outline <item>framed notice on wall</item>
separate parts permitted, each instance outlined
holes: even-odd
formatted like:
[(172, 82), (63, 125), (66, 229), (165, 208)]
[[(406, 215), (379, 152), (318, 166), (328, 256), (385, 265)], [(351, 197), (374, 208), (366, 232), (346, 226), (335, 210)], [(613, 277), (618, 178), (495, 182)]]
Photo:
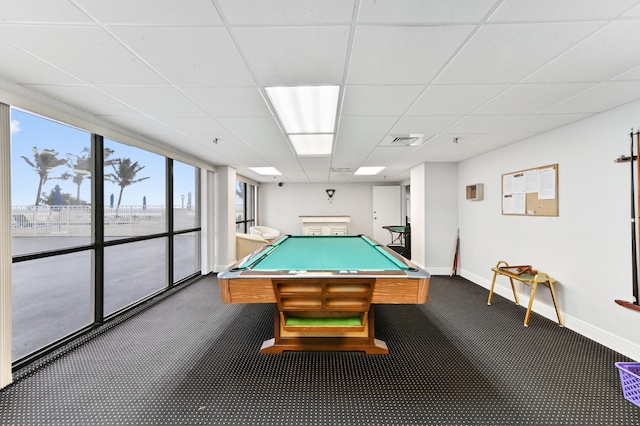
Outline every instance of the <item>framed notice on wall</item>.
[(551, 216), (558, 216), (558, 163), (545, 166), (508, 173), (502, 175), (502, 215)]

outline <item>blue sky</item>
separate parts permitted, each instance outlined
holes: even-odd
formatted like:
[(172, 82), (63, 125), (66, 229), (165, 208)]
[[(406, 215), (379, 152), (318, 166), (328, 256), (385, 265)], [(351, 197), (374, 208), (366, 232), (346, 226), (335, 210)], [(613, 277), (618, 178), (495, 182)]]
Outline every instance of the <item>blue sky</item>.
[[(11, 109), (12, 172), (12, 206), (28, 206), (34, 204), (38, 187), (39, 177), (21, 156), (25, 156), (33, 162), (33, 147), (37, 147), (40, 153), (46, 149), (54, 149), (59, 153), (58, 158), (66, 158), (68, 153), (82, 156), (82, 148), (90, 146), (90, 133), (15, 109)], [(144, 196), (148, 206), (165, 204), (165, 161), (164, 157), (143, 150), (105, 139), (105, 146), (114, 150), (113, 158), (129, 158), (145, 167), (137, 174), (137, 178), (149, 177), (151, 178), (124, 188), (121, 206), (142, 206)], [(174, 190), (174, 205), (179, 206), (182, 202), (181, 195), (185, 195), (185, 205), (189, 194), (195, 188), (193, 168), (175, 161), (174, 166), (175, 185)], [(54, 178), (66, 172), (72, 173), (68, 166), (61, 166), (51, 170), (50, 177), (41, 190), (47, 194), (58, 184), (64, 193), (69, 193), (76, 197), (77, 186), (70, 180), (59, 180)], [(110, 182), (105, 182), (105, 205), (109, 205), (109, 198), (112, 193), (117, 204), (120, 187)], [(90, 181), (86, 178), (81, 187), (80, 198), (90, 203)], [(104, 173), (113, 172), (110, 166)], [(196, 194), (191, 194), (194, 203)]]

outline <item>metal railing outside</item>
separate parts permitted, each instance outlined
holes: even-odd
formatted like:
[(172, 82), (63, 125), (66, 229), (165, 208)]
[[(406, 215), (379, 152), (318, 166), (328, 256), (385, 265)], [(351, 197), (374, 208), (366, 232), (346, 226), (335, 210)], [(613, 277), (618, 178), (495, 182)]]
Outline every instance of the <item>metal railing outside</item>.
[[(44, 206), (12, 206), (12, 237), (36, 237), (91, 236), (91, 206), (54, 206), (46, 205)], [(129, 237), (167, 232), (167, 216), (165, 206), (121, 206), (117, 207), (105, 207), (104, 214), (105, 237)], [(174, 206), (174, 226), (176, 230), (196, 228), (197, 213), (194, 209)]]

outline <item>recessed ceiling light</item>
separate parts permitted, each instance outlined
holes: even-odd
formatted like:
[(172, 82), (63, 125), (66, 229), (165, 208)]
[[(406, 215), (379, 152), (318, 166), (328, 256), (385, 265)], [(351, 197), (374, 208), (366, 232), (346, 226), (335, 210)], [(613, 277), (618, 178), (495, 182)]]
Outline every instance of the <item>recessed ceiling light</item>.
[(278, 170), (273, 167), (249, 167), (249, 169), (259, 174), (267, 176), (280, 176), (281, 174)]
[(294, 135), (288, 135), (298, 156), (314, 156), (331, 155), (333, 142), (333, 134), (298, 134)]
[(375, 175), (385, 168), (386, 167), (361, 167), (353, 174), (358, 175)]
[(270, 87), (264, 88), (287, 134), (316, 133), (333, 133), (335, 124), (339, 91), (339, 86), (298, 86), (294, 87)]

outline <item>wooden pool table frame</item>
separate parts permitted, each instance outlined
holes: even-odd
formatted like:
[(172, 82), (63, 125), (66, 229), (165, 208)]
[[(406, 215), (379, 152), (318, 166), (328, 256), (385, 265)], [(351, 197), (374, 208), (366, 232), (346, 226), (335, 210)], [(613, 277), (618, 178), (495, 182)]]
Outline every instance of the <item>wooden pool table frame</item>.
[[(289, 271), (236, 270), (243, 261), (237, 262), (218, 276), (221, 298), (224, 303), (272, 303), (276, 305), (274, 316), (274, 337), (263, 342), (260, 352), (265, 353), (281, 353), (286, 350), (364, 351), (368, 354), (385, 354), (389, 352), (386, 343), (374, 337), (374, 304), (424, 304), (428, 298), (429, 276), (391, 250), (387, 251), (412, 269), (405, 271), (307, 271), (293, 274)], [(351, 315), (361, 315), (361, 325), (299, 326), (287, 326), (288, 315), (300, 315), (304, 317), (327, 317)]]

